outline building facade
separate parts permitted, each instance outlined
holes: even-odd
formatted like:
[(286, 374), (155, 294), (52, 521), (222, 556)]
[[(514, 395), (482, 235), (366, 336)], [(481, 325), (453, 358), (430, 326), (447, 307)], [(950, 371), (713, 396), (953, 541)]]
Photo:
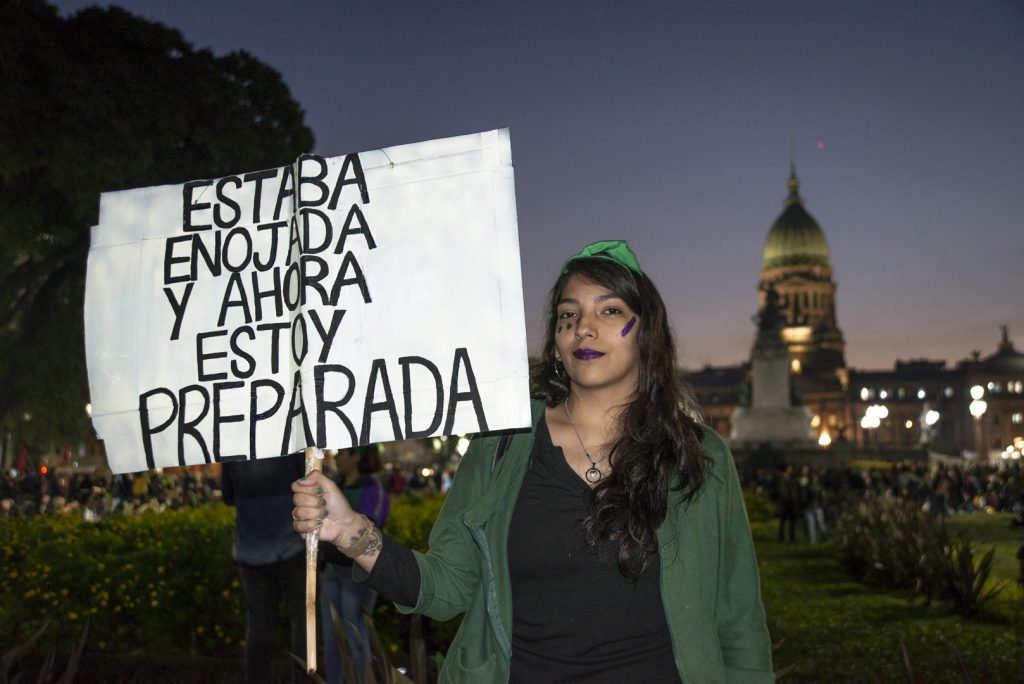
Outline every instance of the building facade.
[[(776, 300), (783, 319), (781, 333), (789, 351), (791, 380), (795, 397), (807, 404), (821, 450), (842, 448), (858, 452), (900, 454), (928, 450), (990, 461), (1020, 457), (1024, 446), (1024, 355), (1016, 350), (1004, 325), (995, 353), (983, 357), (979, 352), (949, 368), (945, 362), (925, 359), (896, 360), (891, 370), (848, 369), (845, 359), (845, 341), (836, 316), (836, 288), (827, 239), (818, 221), (806, 210), (794, 164), (791, 168), (783, 211), (772, 224), (765, 240), (758, 290), (758, 308), (762, 310), (769, 298)], [(683, 372), (696, 394), (706, 422), (722, 435), (732, 432), (731, 418), (737, 407), (750, 405), (751, 363), (746, 363)]]

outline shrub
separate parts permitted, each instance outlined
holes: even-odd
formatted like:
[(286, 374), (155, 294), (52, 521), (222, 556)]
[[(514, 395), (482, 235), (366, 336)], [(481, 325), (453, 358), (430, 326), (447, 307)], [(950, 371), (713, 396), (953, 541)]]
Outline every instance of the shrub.
[(952, 538), (943, 520), (922, 510), (913, 502), (881, 496), (868, 496), (847, 508), (837, 523), (834, 538), (842, 563), (853, 577), (868, 584), (878, 584), (897, 589), (910, 589), (927, 604), (936, 598), (950, 602), (956, 611), (966, 616), (974, 615), (979, 607), (1001, 590), (1002, 585), (986, 590), (995, 549), (991, 549), (977, 564), (974, 560), (974, 549), (964, 533)]
[(97, 524), (70, 516), (44, 516), (0, 521), (0, 549), (4, 558), (0, 579), (0, 641), (16, 643), (42, 628), (45, 642), (64, 644), (66, 650), (86, 619), (90, 624), (87, 651), (127, 653), (140, 650), (155, 653), (168, 651), (198, 655), (237, 657), (239, 641), (243, 638), (243, 606), (236, 566), (230, 557), (235, 513), (226, 506), (219, 505), (114, 518)]

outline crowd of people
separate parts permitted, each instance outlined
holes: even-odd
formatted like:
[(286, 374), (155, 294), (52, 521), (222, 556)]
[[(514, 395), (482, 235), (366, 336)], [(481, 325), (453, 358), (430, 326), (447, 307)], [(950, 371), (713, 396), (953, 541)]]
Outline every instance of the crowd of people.
[[(87, 472), (69, 473), (61, 469), (51, 469), (44, 473), (34, 470), (23, 472), (13, 470), (0, 473), (0, 518), (25, 517), (41, 514), (76, 514), (94, 522), (114, 514), (136, 514), (151, 510), (160, 511), (220, 501), (222, 496), (220, 478), (211, 468), (183, 468), (163, 471), (116, 475)], [(392, 466), (379, 476), (385, 489), (392, 497), (407, 493), (444, 492), (451, 484), (451, 472), (435, 465), (431, 468), (417, 469)]]
[[(922, 463), (902, 463), (890, 468), (818, 468), (785, 466), (779, 469), (761, 469), (744, 474), (743, 487), (772, 501), (788, 532), (803, 527), (807, 540), (816, 541), (838, 517), (846, 500), (870, 492), (914, 500), (926, 510), (942, 515), (980, 511), (1024, 513), (1024, 489), (1021, 484), (1024, 471), (1018, 462), (1002, 469), (984, 466), (939, 465), (931, 468)], [(220, 479), (210, 468), (114, 475), (68, 474), (52, 470), (44, 475), (34, 471), (0, 473), (0, 517), (22, 517), (40, 514), (77, 514), (94, 521), (116, 513), (131, 514), (193, 506), (221, 500)], [(436, 467), (424, 469), (390, 466), (379, 476), (384, 489), (391, 497), (407, 493), (445, 492), (451, 483), (450, 471)]]
[(1021, 486), (1022, 468), (1017, 461), (1002, 469), (974, 464), (967, 466), (937, 464), (931, 467), (923, 463), (900, 463), (888, 468), (820, 468), (784, 466), (778, 469), (761, 469), (748, 473), (744, 480), (744, 487), (772, 501), (779, 519), (779, 539), (796, 540), (796, 529), (804, 529), (803, 537), (813, 543), (826, 534), (849, 501), (869, 493), (914, 501), (924, 509), (941, 516), (979, 511), (1024, 513), (1024, 490)]

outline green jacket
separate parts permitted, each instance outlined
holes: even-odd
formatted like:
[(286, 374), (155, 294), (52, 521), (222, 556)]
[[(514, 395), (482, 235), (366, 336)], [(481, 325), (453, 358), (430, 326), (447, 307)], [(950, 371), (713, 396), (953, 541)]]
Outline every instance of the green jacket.
[[(737, 473), (727, 446), (717, 434), (705, 427), (704, 449), (713, 462), (704, 490), (688, 505), (682, 504), (679, 492), (671, 492), (669, 513), (658, 531), (662, 595), (677, 667), (684, 684), (710, 684), (718, 682), (773, 682), (770, 645), (760, 593), (758, 570)], [(444, 662), (439, 682), (465, 684), (507, 682), (511, 655), (512, 605), (507, 548), (507, 536), (519, 489), (529, 464), (534, 431), (523, 431), (512, 438), (503, 457), (494, 465), (499, 436), (478, 435), (462, 461), (451, 490), (430, 535), (427, 554), (415, 553), (421, 575), (420, 596), (415, 606), (398, 606), (399, 611), (421, 613), (439, 621), (466, 614)], [(533, 402), (533, 425), (543, 418), (543, 403)]]

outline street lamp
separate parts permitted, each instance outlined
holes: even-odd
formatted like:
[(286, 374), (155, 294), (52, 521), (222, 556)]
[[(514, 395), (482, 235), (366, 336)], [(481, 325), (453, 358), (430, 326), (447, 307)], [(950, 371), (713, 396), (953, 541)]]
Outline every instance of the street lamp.
[(925, 402), (922, 413), (919, 418), (920, 436), (920, 444), (931, 444), (935, 439), (937, 430), (935, 426), (938, 422), (940, 418), (939, 411), (932, 409)]
[(972, 400), (969, 406), (969, 411), (975, 420), (976, 443), (979, 462), (982, 460), (982, 451), (984, 448), (984, 462), (988, 463), (989, 458), (987, 446), (985, 445), (984, 432), (984, 426), (982, 418), (987, 409), (987, 402), (983, 400), (985, 389), (980, 385), (975, 385), (970, 388), (970, 395)]
[[(870, 433), (880, 427), (882, 420), (889, 416), (889, 411), (885, 405), (872, 405), (867, 408), (865, 413), (860, 422), (862, 428)], [(877, 438), (876, 440), (876, 447), (879, 446)], [(870, 440), (866, 437), (865, 444)]]

